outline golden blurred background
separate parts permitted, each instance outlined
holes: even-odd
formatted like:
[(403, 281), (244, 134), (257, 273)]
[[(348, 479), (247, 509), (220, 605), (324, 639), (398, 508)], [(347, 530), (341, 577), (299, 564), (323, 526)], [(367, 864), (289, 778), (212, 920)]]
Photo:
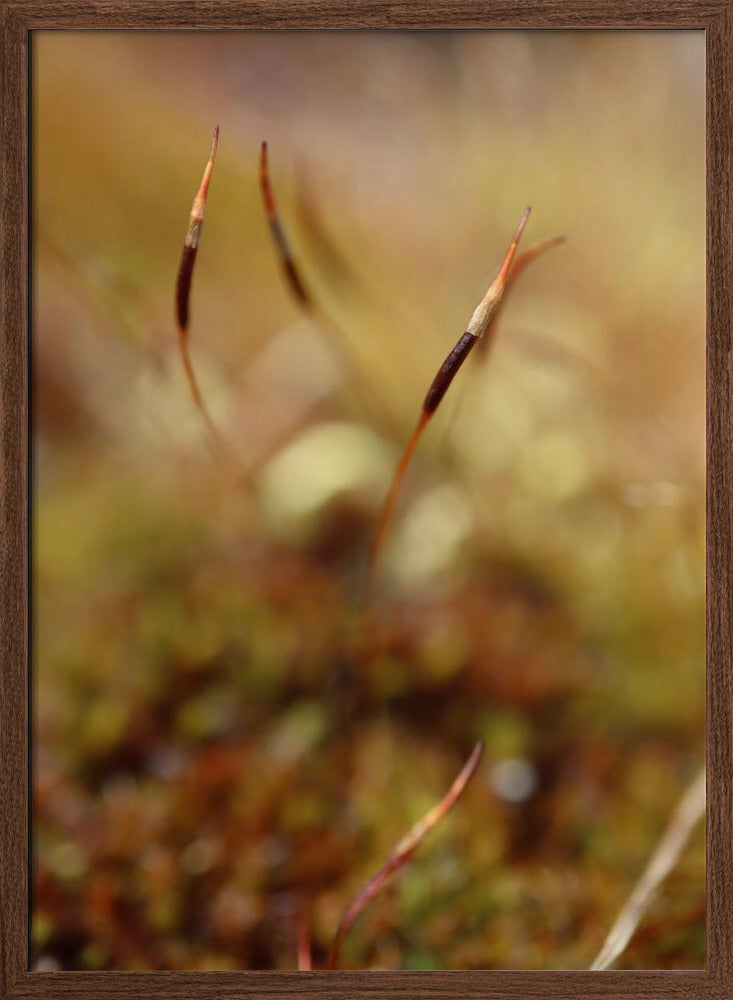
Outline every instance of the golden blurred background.
[[(307, 927), (316, 964), (322, 963), (342, 911), (412, 823), (444, 792), (477, 738), (487, 742), (482, 766), (457, 806), (354, 928), (341, 951), (343, 968), (586, 969), (641, 872), (688, 781), (704, 761), (705, 621), (705, 141), (703, 32), (33, 33), (33, 66), (34, 960), (36, 968), (295, 968), (297, 927)], [(366, 551), (389, 479), (431, 379), (490, 283), (525, 204), (534, 206), (522, 245), (564, 233), (568, 243), (537, 260), (511, 291), (486, 358), (469, 357), (422, 441), (404, 485), (371, 612), (362, 607)], [(704, 831), (701, 825), (619, 963), (622, 968), (698, 968), (705, 966)], [(182, 374), (172, 305), (185, 226), (216, 122), (222, 128), (192, 292), (191, 350), (204, 394), (227, 448), (214, 455)], [(256, 163), (263, 138), (284, 224), (320, 312), (305, 315), (285, 285), (261, 204)]]

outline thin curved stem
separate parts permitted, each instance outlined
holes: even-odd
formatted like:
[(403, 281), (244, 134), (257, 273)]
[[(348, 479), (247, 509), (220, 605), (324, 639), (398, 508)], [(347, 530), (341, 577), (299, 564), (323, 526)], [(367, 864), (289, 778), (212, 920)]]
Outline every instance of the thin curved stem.
[(457, 802), (478, 767), (485, 745), (480, 741), (475, 746), (471, 754), (454, 780), (445, 796), (417, 822), (395, 848), (386, 862), (365, 885), (345, 911), (339, 924), (329, 955), (326, 968), (332, 970), (336, 968), (341, 946), (345, 938), (362, 912), (378, 894), (391, 877), (411, 859), (428, 833), (444, 818)]

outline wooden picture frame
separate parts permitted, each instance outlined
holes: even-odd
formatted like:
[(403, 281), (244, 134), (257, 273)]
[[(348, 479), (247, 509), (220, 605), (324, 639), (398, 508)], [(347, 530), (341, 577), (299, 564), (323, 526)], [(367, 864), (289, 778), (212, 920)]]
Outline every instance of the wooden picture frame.
[[(130, 1), (4, 0), (0, 5), (2, 24), (2, 164), (0, 337), (0, 640), (2, 651), (0, 679), (0, 987), (3, 998), (32, 998), (149, 996), (162, 998), (266, 996), (453, 997), (729, 997), (733, 992), (733, 689), (730, 573), (732, 548), (731, 409), (733, 282), (731, 137), (733, 133), (733, 0), (503, 0), (409, 3), (385, 0), (304, 0), (300, 2), (264, 0), (134, 2)], [(33, 30), (434, 29), (598, 28), (701, 29), (706, 32), (707, 126), (707, 665), (707, 968), (697, 972), (292, 972), (29, 972), (29, 800), (30, 722), (28, 690), (29, 648), (29, 305), (29, 48)]]

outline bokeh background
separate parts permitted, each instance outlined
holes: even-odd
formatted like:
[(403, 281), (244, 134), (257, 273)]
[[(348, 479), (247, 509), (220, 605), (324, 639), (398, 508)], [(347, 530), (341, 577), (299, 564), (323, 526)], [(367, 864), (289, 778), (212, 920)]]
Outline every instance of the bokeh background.
[[(353, 930), (341, 953), (343, 968), (587, 968), (704, 756), (704, 424), (705, 346), (704, 37), (702, 33), (57, 33), (33, 34), (33, 375), (34, 961), (36, 969), (295, 968), (296, 927), (307, 928), (319, 965), (346, 904), (414, 821), (441, 796), (479, 737), (486, 755), (465, 796)], [(534, 206), (523, 244), (565, 233), (569, 242), (536, 262), (515, 286), (486, 359), (469, 358), (424, 438), (404, 488), (370, 616), (362, 608), (366, 551), (381, 501), (428, 384), (488, 285), (525, 204)], [(700, 968), (705, 965), (704, 828), (701, 824), (618, 965), (627, 968)], [(192, 295), (191, 348), (204, 393), (228, 448), (213, 455), (182, 375), (173, 316), (174, 283), (187, 219), (216, 121), (222, 131)], [(256, 157), (265, 137), (284, 223), (326, 322), (301, 313), (284, 283), (260, 204)]]

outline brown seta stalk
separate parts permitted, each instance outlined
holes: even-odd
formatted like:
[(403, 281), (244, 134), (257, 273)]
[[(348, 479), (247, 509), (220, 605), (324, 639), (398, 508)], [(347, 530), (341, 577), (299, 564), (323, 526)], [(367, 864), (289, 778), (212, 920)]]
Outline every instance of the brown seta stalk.
[(439, 369), (425, 397), (419, 419), (398, 463), (380, 513), (370, 547), (367, 576), (367, 596), (372, 592), (376, 569), (383, 549), (384, 543), (394, 512), (397, 496), (414, 451), (429, 421), (437, 409), (455, 376), (471, 351), (486, 333), (495, 317), (508, 283), (520, 238), (527, 222), (531, 209), (527, 206), (515, 231), (497, 275), (471, 317), (466, 329)]
[(217, 152), (219, 133), (219, 125), (215, 125), (209, 157), (200, 184), (193, 202), (183, 248), (176, 284), (175, 304), (180, 353), (185, 373), (193, 401), (214, 440), (220, 441), (219, 433), (210, 415), (202, 395), (195, 372), (190, 353), (189, 342), (190, 297), (193, 273), (203, 225), (207, 195)]
[(326, 969), (331, 970), (336, 968), (341, 946), (346, 936), (362, 912), (378, 894), (391, 877), (411, 859), (428, 833), (444, 818), (457, 802), (477, 768), (485, 746), (480, 740), (475, 746), (466, 762), (454, 780), (445, 796), (417, 822), (395, 848), (386, 862), (358, 893), (341, 918), (328, 958)]

